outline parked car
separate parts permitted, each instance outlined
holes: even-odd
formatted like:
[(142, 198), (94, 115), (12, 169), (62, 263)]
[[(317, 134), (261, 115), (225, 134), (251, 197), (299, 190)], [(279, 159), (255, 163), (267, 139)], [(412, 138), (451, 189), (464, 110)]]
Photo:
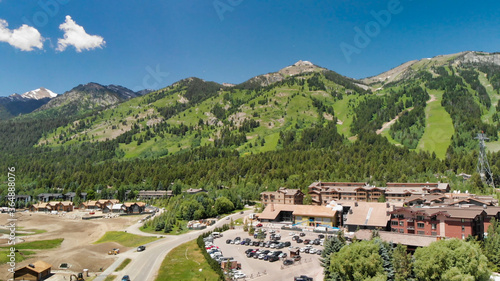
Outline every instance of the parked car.
[(245, 252), (245, 254), (247, 254), (253, 251), (253, 249), (247, 249)]
[(303, 241), (303, 240), (299, 238), (299, 239), (296, 240), (297, 243), (302, 243)]
[(141, 252), (145, 250), (146, 248), (146, 246), (142, 245), (137, 248), (137, 252)]
[(273, 255), (268, 258), (269, 262), (272, 262), (277, 261), (280, 259), (278, 258), (280, 257)]
[(283, 265), (291, 265), (295, 262), (293, 260), (287, 259), (283, 261)]
[(326, 235), (320, 234), (318, 236), (319, 239), (323, 239), (325, 236)]
[(255, 226), (258, 227), (262, 227), (264, 225), (261, 223), (259, 223)]
[(303, 275), (302, 275), (298, 277), (294, 277), (294, 281), (313, 281), (313, 278)]
[(231, 239), (227, 239), (226, 242), (226, 244), (229, 244), (233, 241)]
[(299, 255), (297, 255), (293, 257), (294, 261), (300, 261), (301, 260), (301, 256)]
[(286, 258), (287, 257), (287, 253), (281, 253), (279, 256), (279, 258)]
[(232, 276), (236, 279), (241, 279), (246, 277), (246, 274), (245, 274), (241, 272), (237, 272)]
[(306, 234), (302, 232), (298, 234), (300, 235), (298, 236), (304, 237), (305, 235)]
[(291, 242), (290, 241), (286, 241), (285, 243), (284, 241), (284, 246), (287, 247), (291, 246)]
[(305, 239), (304, 242), (304, 244), (308, 245), (311, 241), (310, 239)]
[(126, 276), (123, 276), (121, 280), (124, 281), (130, 281), (130, 277), (128, 275), (124, 275)]

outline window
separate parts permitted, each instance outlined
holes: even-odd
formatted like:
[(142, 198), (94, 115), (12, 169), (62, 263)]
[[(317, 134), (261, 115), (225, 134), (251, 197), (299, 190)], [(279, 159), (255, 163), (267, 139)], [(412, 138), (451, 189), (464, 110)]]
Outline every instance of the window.
[(465, 239), (465, 235), (463, 233), (462, 236), (462, 240)]
[(400, 221), (399, 224), (400, 226), (404, 226), (404, 221)]
[(417, 227), (420, 228), (424, 228), (425, 226), (425, 224), (423, 223), (417, 223)]
[(462, 232), (466, 231), (465, 230), (465, 226), (463, 224), (462, 226)]
[(404, 214), (400, 214), (398, 215), (399, 219), (404, 219)]
[(432, 236), (437, 236), (437, 232), (433, 231), (431, 233)]
[(461, 222), (464, 223), (465, 221), (465, 219), (461, 219)]
[(431, 224), (431, 228), (432, 230), (436, 230), (437, 226), (437, 224), (433, 224), (435, 223)]
[(419, 216), (421, 215), (417, 216), (417, 220), (420, 220), (421, 221), (425, 219), (424, 216)]
[(401, 233), (404, 233), (404, 229), (399, 229), (400, 234)]
[(425, 231), (418, 231), (417, 234), (420, 235), (425, 235)]
[(396, 226), (398, 225), (398, 221), (391, 221), (391, 225)]

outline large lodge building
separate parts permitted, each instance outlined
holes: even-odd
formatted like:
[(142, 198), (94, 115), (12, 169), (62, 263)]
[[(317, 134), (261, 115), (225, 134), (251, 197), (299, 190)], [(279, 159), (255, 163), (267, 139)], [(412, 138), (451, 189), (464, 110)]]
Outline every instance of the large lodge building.
[(270, 222), (288, 221), (296, 225), (343, 227), (348, 231), (378, 229), (396, 235), (409, 235), (413, 237), (443, 237), (465, 239), (470, 235), (482, 239), (487, 231), (491, 218), (500, 219), (500, 208), (496, 199), (492, 196), (483, 196), (466, 193), (450, 192), (450, 187), (448, 183), (387, 183), (386, 187), (376, 187), (366, 183), (346, 182), (323, 182), (319, 181), (311, 184), (308, 188), (308, 192), (312, 200), (312, 205), (303, 205), (304, 194), (297, 189), (280, 188), (274, 192), (261, 192), (261, 202), (266, 209), (261, 213), (256, 215), (260, 220)]
[(378, 187), (370, 185), (366, 183), (342, 182), (323, 182), (319, 181), (311, 184), (308, 189), (312, 200), (313, 205), (327, 205), (332, 200), (356, 201), (365, 202), (377, 202), (383, 195), (386, 202), (403, 202), (412, 195), (417, 194), (440, 194), (449, 192), (450, 188), (448, 183), (387, 183), (387, 187)]

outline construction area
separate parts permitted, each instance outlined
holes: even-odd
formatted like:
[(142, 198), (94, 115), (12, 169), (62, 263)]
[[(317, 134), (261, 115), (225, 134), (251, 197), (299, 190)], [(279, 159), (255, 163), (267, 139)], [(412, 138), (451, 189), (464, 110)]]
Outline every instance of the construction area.
[[(93, 244), (109, 231), (120, 231), (142, 219), (148, 215), (122, 216), (110, 216), (86, 220), (81, 217), (89, 217), (88, 213), (82, 212), (73, 212), (69, 214), (54, 214), (21, 212), (16, 214), (17, 221), (16, 226), (17, 230), (16, 243), (18, 247), (23, 242), (30, 242), (43, 240), (64, 239), (58, 248), (40, 250), (33, 250), (34, 254), (16, 264), (16, 269), (31, 265), (41, 260), (46, 263), (52, 265), (52, 276), (47, 279), (51, 281), (62, 280), (79, 280), (79, 273), (85, 274), (85, 280), (92, 280), (95, 275), (109, 266), (119, 257), (114, 254), (109, 254), (109, 250), (116, 249), (126, 251), (130, 249), (119, 244), (112, 242)], [(0, 217), (0, 247), (9, 247), (7, 229), (9, 215), (1, 212)], [(8, 273), (9, 265), (3, 262), (0, 266), (0, 280), (7, 280), (13, 276)]]

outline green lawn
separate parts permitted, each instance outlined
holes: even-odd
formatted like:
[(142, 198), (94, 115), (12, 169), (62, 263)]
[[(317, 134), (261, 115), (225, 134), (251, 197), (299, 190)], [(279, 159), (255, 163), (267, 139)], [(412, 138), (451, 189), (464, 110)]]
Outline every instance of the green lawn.
[(487, 112), (481, 117), (482, 121), (490, 124), (494, 124), (492, 118), (494, 114), (495, 112), (496, 114), (496, 106), (498, 102), (500, 99), (500, 97), (493, 88), (492, 86), (486, 77), (486, 74), (480, 72), (479, 75), (479, 79), (480, 83), (484, 86), (491, 100), (491, 106)]
[[(64, 239), (60, 238), (58, 239), (48, 240), (44, 240), (29, 242), (20, 243), (12, 247), (19, 251), (15, 253), (16, 262), (20, 262), (24, 260), (29, 258), (37, 252), (31, 250), (44, 250), (59, 247)], [(10, 246), (8, 247), (0, 247), (0, 263), (2, 264), (8, 262), (10, 258), (6, 255), (10, 254)]]
[(206, 261), (199, 248), (195, 240), (194, 240), (181, 245), (170, 251), (163, 261), (156, 281), (172, 281), (177, 280), (182, 281), (189, 280), (193, 281), (202, 280), (214, 281), (219, 280), (219, 275), (212, 270)]
[[(15, 258), (17, 263), (21, 262), (26, 259), (30, 258), (30, 257), (36, 253), (34, 251), (22, 250), (21, 250), (15, 253)], [(0, 250), (0, 264), (4, 264), (8, 262), (10, 262), (10, 257), (6, 256), (10, 254), (10, 251), (8, 250), (2, 250), (4, 249)]]
[(131, 259), (130, 258), (126, 258), (115, 270), (116, 271), (120, 271), (126, 267), (131, 261)]
[(435, 152), (437, 157), (441, 159), (444, 159), (447, 149), (451, 142), (451, 138), (454, 133), (454, 129), (451, 117), (441, 105), (442, 96), (443, 92), (432, 90), (428, 90), (430, 94), (436, 97), (435, 101), (428, 103), (425, 109), (426, 119), (426, 126), (425, 131), (417, 147), (417, 150), (422, 150), (431, 152)]
[(141, 227), (140, 230), (144, 232), (152, 234), (165, 235), (178, 235), (183, 234), (189, 232), (189, 229), (187, 229), (187, 223), (186, 221), (182, 221), (182, 229), (178, 229), (180, 228), (176, 225), (174, 225), (171, 232), (170, 233), (166, 233), (162, 231), (157, 231), (152, 227)]
[(390, 127), (389, 127), (385, 129), (384, 129), (381, 134), (382, 136), (386, 137), (388, 141), (392, 144), (396, 145), (400, 145), (402, 144), (392, 138), (390, 134)]
[(22, 243), (15, 246), (16, 249), (28, 249), (32, 250), (37, 249), (50, 249), (55, 248), (60, 246), (64, 239), (63, 238), (59, 238), (59, 239), (48, 240), (44, 240), (29, 242)]
[(157, 237), (150, 237), (135, 235), (120, 231), (109, 231), (102, 237), (97, 241), (93, 244), (97, 244), (109, 242), (115, 242), (120, 244), (126, 247), (136, 247), (157, 240)]
[[(22, 227), (18, 227), (18, 230), (21, 231), (26, 232), (30, 232), (28, 233), (16, 233), (17, 236), (25, 236), (39, 234), (47, 232), (46, 230), (36, 229), (23, 229)], [(1, 231), (0, 229), (0, 233), (4, 233)]]
[(346, 137), (351, 137), (352, 135), (350, 130), (350, 126), (353, 120), (353, 115), (351, 111), (348, 106), (350, 100), (354, 100), (360, 97), (357, 95), (345, 95), (343, 99), (335, 102), (333, 106), (334, 108), (335, 115), (342, 124), (337, 124), (338, 132)]

